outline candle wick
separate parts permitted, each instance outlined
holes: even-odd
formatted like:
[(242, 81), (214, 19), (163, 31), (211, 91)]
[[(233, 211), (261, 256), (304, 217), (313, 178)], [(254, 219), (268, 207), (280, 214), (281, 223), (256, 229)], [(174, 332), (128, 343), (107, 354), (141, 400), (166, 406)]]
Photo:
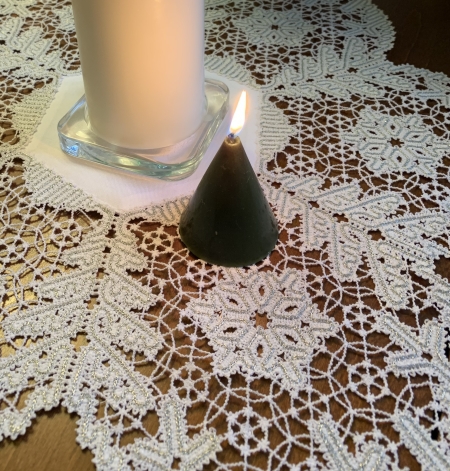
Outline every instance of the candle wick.
[(229, 133), (227, 136), (226, 141), (230, 144), (236, 144), (237, 140), (237, 138), (236, 134), (232, 133)]

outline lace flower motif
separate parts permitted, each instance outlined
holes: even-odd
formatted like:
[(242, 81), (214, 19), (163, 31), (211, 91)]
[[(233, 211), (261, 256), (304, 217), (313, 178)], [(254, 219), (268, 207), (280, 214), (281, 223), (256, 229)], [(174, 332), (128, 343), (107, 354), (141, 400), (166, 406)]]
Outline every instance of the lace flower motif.
[(215, 372), (224, 376), (228, 376), (239, 371), (280, 381), (285, 388), (292, 391), (298, 390), (304, 382), (302, 367), (308, 360), (322, 338), (332, 335), (337, 329), (336, 322), (320, 313), (307, 294), (306, 288), (305, 273), (293, 270), (289, 270), (278, 276), (272, 273), (252, 273), (248, 276), (241, 270), (229, 271), (230, 280), (218, 283), (202, 300), (191, 302), (181, 314), (194, 320), (204, 332), (215, 352), (213, 363)]
[(75, 27), (73, 15), (72, 8), (71, 6), (67, 6), (60, 9), (55, 12), (58, 17), (60, 22), (58, 26), (60, 30), (61, 29), (65, 31), (71, 32), (75, 31)]
[(28, 10), (28, 7), (34, 4), (34, 0), (0, 0), (0, 15), (11, 15), (13, 14), (25, 17), (30, 14), (30, 10)]
[(245, 32), (249, 41), (255, 44), (295, 46), (307, 34), (311, 32), (315, 29), (314, 25), (304, 20), (302, 16), (301, 12), (289, 11), (284, 12), (274, 11), (270, 13), (262, 8), (255, 8), (250, 16), (242, 19), (234, 20), (235, 25)]
[(428, 177), (435, 176), (437, 167), (442, 157), (450, 153), (448, 144), (435, 135), (429, 127), (425, 125), (419, 116), (413, 115), (404, 117), (392, 116), (368, 108), (361, 112), (361, 118), (352, 132), (342, 135), (344, 141), (355, 145), (360, 154), (367, 162), (369, 169), (378, 174), (390, 172), (414, 172)]

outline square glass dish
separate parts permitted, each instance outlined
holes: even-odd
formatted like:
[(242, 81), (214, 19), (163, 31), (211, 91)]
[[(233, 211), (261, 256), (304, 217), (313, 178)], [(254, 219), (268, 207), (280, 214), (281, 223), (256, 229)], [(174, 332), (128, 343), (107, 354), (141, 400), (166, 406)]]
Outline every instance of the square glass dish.
[(198, 166), (217, 130), (227, 114), (229, 103), (229, 89), (224, 83), (211, 79), (205, 79), (206, 110), (202, 123), (195, 133), (183, 141), (174, 145), (157, 149), (129, 149), (115, 146), (100, 138), (90, 130), (85, 96), (84, 95), (60, 121), (57, 128), (61, 147), (64, 152), (71, 156), (131, 173), (146, 176), (167, 180), (179, 180), (190, 176)]

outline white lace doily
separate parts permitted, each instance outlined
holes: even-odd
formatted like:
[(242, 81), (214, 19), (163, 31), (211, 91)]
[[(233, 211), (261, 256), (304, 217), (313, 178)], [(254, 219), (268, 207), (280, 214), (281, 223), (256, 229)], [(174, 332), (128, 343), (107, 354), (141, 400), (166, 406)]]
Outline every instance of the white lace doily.
[(23, 153), (65, 76), (80, 72), (69, 1), (0, 0), (1, 133), (0, 312), (0, 438), (15, 439), (26, 432), (38, 412), (62, 406), (78, 415), (78, 444), (92, 450), (98, 470), (201, 470), (326, 470), (450, 469), (450, 386), (449, 343), (450, 313), (449, 249), (450, 78), (409, 66), (397, 66), (386, 60), (386, 53), (393, 45), (394, 31), (386, 16), (367, 0), (209, 0), (206, 7), (206, 64), (210, 71), (260, 91), (261, 107), (259, 178), (280, 222), (280, 241), (269, 258), (250, 268), (232, 270), (206, 264), (192, 257), (177, 237), (177, 223), (187, 199), (172, 201), (119, 215)]

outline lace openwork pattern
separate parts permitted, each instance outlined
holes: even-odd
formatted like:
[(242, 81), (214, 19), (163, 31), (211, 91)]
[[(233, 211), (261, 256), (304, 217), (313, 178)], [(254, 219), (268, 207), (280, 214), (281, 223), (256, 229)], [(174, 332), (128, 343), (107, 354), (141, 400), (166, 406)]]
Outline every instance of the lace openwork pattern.
[(24, 149), (53, 98), (62, 77), (80, 71), (69, 0), (0, 0), (0, 135), (1, 139), (0, 208), (0, 438), (14, 439), (27, 432), (38, 412), (62, 406), (78, 415), (77, 441), (92, 450), (98, 470), (201, 470), (299, 470), (450, 469), (450, 375), (449, 352), (450, 304), (450, 182), (450, 78), (409, 66), (396, 66), (385, 59), (393, 44), (394, 31), (386, 16), (368, 0), (210, 0), (206, 2), (206, 65), (211, 70), (259, 90), (261, 110), (259, 178), (280, 223), (280, 240), (271, 255), (253, 268), (225, 269), (196, 260), (182, 245), (176, 227), (187, 198), (122, 214), (103, 206), (24, 154)]

